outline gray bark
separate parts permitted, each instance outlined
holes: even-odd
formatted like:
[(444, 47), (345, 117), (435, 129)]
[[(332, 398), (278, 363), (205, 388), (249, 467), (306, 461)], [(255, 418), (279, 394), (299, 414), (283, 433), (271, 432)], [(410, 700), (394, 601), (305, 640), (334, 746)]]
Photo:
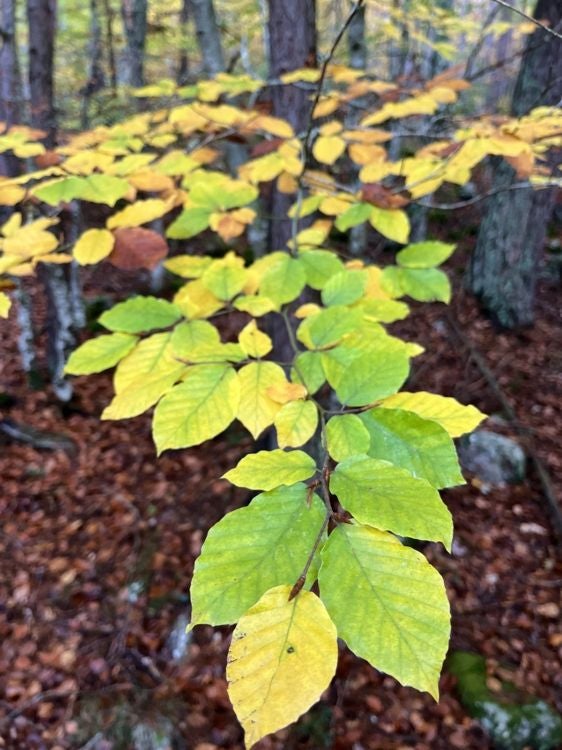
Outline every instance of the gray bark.
[[(316, 15), (315, 0), (269, 0), (268, 32), (270, 43), (270, 78), (277, 79), (283, 74), (298, 68), (316, 65)], [(273, 114), (290, 122), (296, 133), (302, 132), (307, 126), (311, 105), (308, 91), (293, 85), (272, 87)], [(287, 212), (294, 201), (294, 197), (281, 193), (274, 188), (271, 203), (270, 250), (283, 249), (291, 236), (292, 223), (287, 217)]]
[(30, 379), (37, 371), (36, 355), (32, 319), (31, 299), (24, 287), (22, 280), (18, 278), (17, 283), (16, 298), (18, 303), (17, 308), (17, 317), (19, 332), (17, 343), (23, 369)]
[(191, 0), (182, 0), (179, 19), (180, 25), (180, 51), (178, 67), (176, 76), (176, 80), (179, 85), (183, 85), (187, 82), (189, 74), (189, 60), (186, 46), (188, 37), (188, 25), (190, 14), (191, 4)]
[(212, 77), (225, 69), (225, 62), (219, 28), (217, 24), (214, 6), (212, 0), (191, 0), (191, 7), (196, 30), (197, 41), (201, 52), (203, 65), (203, 70), (206, 75)]
[[(530, 189), (501, 192), (487, 200), (486, 210), (469, 270), (469, 286), (480, 301), (482, 306), (499, 325), (509, 329), (532, 324), (534, 317), (535, 289), (538, 268), (547, 227), (554, 203), (554, 190), (534, 191)], [(512, 101), (512, 114), (520, 117), (538, 105), (559, 105), (562, 99), (562, 46), (559, 40), (538, 29), (527, 44), (527, 51), (523, 58)], [(557, 0), (538, 0), (534, 14), (536, 18), (548, 20), (552, 29), (562, 26), (562, 4)], [(497, 167), (492, 189), (509, 188), (517, 179), (515, 172), (506, 162), (495, 160)], [(560, 151), (550, 153), (549, 164), (553, 172), (561, 162)], [(538, 37), (543, 41), (537, 46)]]
[(53, 72), (54, 50), (57, 4), (55, 0), (27, 0), (27, 11), (29, 38), (29, 81), (31, 104), (31, 125), (45, 131), (46, 135), (44, 142), (49, 147), (54, 146), (56, 127), (56, 118), (54, 102), (54, 79)]
[(144, 62), (147, 22), (147, 10), (148, 0), (122, 0), (121, 10), (126, 43), (127, 83), (133, 87), (140, 87), (144, 85)]

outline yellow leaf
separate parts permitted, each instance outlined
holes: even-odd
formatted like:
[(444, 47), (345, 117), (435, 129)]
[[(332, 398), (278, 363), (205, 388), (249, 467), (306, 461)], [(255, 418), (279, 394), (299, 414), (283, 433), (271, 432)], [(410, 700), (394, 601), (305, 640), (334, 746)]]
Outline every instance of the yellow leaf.
[(271, 588), (240, 620), (233, 634), (228, 657), (227, 675), (229, 696), (237, 716), (245, 731), (246, 748), (250, 748), (264, 736), (281, 728), (294, 721), (318, 700), (329, 684), (335, 672), (338, 654), (336, 629), (320, 599), (310, 591), (302, 591), (289, 602), (291, 585)]
[(152, 169), (146, 169), (133, 173), (126, 178), (136, 189), (147, 192), (154, 192), (173, 191), (175, 184), (171, 178)]
[(413, 412), (422, 418), (436, 421), (448, 432), (451, 437), (455, 438), (472, 431), (487, 417), (475, 407), (471, 405), (464, 405), (452, 398), (426, 392), (411, 393), (407, 392), (400, 392), (384, 399), (381, 404), (382, 408), (399, 409)]
[(0, 229), (1, 234), (5, 237), (9, 237), (19, 230), (22, 224), (22, 217), (21, 213), (16, 212), (10, 217)]
[(162, 217), (172, 209), (170, 202), (159, 199), (148, 199), (138, 201), (120, 211), (108, 218), (106, 225), (108, 229), (132, 227), (136, 227)]
[(260, 129), (280, 138), (290, 138), (294, 137), (294, 131), (290, 123), (282, 119), (266, 115), (260, 115), (249, 123), (252, 129)]
[(7, 294), (0, 291), (0, 317), (4, 318), (8, 317), (11, 306), (11, 300)]
[(373, 162), (384, 162), (386, 158), (386, 150), (381, 146), (376, 144), (360, 143), (351, 143), (348, 148), (349, 156), (355, 163), (363, 166)]
[(283, 384), (287, 381), (283, 369), (275, 363), (266, 361), (260, 361), (247, 364), (239, 370), (237, 375), (240, 386), (241, 397), (237, 417), (255, 439), (268, 427), (273, 423), (274, 418), (281, 406), (268, 395), (267, 391), (270, 386)]
[(316, 430), (318, 422), (318, 412), (316, 404), (313, 401), (307, 400), (290, 401), (284, 405), (277, 414), (275, 418), (274, 423), (277, 433), (277, 440), (280, 448), (297, 447), (304, 445), (314, 434)]
[(91, 229), (85, 231), (79, 238), (74, 247), (73, 251), (73, 255), (76, 261), (81, 265), (88, 265), (97, 263), (108, 256), (112, 251), (114, 244), (114, 237), (112, 233), (105, 229)]
[(69, 254), (62, 252), (64, 253), (49, 253), (34, 257), (32, 262), (35, 265), (40, 262), (45, 262), (57, 264), (64, 264), (72, 262), (72, 258)]
[(292, 175), (285, 171), (283, 171), (279, 176), (277, 182), (277, 187), (280, 192), (290, 195), (295, 193), (298, 189), (298, 181)]
[(26, 192), (25, 188), (8, 181), (0, 181), (0, 205), (9, 206), (13, 206), (20, 202), (25, 196)]
[(429, 96), (437, 102), (441, 104), (447, 104), (456, 102), (458, 97), (455, 91), (450, 88), (443, 86), (436, 86), (438, 87), (431, 88), (429, 92)]
[(341, 137), (335, 136), (326, 136), (320, 135), (315, 141), (313, 147), (313, 156), (321, 163), (330, 165), (334, 164), (337, 160), (344, 152), (346, 147), (346, 143)]
[(303, 385), (299, 383), (292, 383), (285, 381), (285, 382), (272, 385), (266, 391), (268, 396), (277, 403), (284, 404), (301, 399), (306, 397), (307, 391)]
[(331, 216), (337, 216), (347, 210), (351, 204), (350, 197), (348, 196), (343, 197), (335, 196), (330, 196), (324, 199), (320, 205), (320, 210), (325, 214)]
[(314, 111), (313, 115), (314, 119), (328, 116), (338, 109), (340, 102), (340, 98), (338, 95), (331, 94), (321, 97)]
[(244, 353), (251, 357), (260, 358), (268, 354), (272, 349), (272, 342), (269, 336), (258, 329), (255, 320), (252, 320), (243, 328), (238, 337), (239, 343)]
[(367, 282), (364, 294), (365, 298), (383, 300), (390, 299), (390, 295), (383, 288), (381, 284), (382, 269), (376, 266), (369, 266), (366, 268), (367, 276)]
[(314, 303), (306, 303), (298, 307), (294, 314), (297, 319), (304, 319), (319, 312), (322, 308), (318, 305)]

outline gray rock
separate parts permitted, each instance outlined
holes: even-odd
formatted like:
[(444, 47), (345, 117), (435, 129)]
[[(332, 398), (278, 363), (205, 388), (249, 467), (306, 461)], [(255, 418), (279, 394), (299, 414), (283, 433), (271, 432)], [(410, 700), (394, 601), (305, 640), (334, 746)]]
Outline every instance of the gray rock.
[(521, 483), (525, 477), (526, 461), (525, 453), (519, 444), (513, 440), (497, 433), (482, 429), (475, 432), (461, 441), (459, 445), (459, 457), (462, 465), (465, 470), (477, 476), (481, 481), (490, 485), (500, 487), (509, 484)]

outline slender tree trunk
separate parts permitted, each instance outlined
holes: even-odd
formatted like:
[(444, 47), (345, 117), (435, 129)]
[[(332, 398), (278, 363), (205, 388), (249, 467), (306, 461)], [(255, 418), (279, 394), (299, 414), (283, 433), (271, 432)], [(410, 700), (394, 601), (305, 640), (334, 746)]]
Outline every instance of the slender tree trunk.
[(15, 9), (15, 0), (3, 0), (0, 12), (0, 35), (2, 39), (0, 50), (0, 118), (8, 127), (21, 121), (21, 98), (22, 86), (17, 51)]
[[(22, 84), (17, 49), (16, 33), (15, 0), (3, 0), (0, 13), (0, 35), (2, 39), (2, 45), (0, 49), (0, 121), (4, 122), (8, 128), (12, 125), (22, 121)], [(19, 165), (19, 160), (11, 154), (0, 154), (0, 174), (8, 176), (14, 176), (18, 173)], [(0, 209), (0, 220), (4, 221), (7, 216), (8, 212)]]
[(180, 25), (180, 51), (178, 67), (176, 78), (178, 84), (182, 85), (187, 82), (189, 73), (189, 62), (186, 44), (188, 37), (188, 25), (190, 14), (191, 0), (182, 0), (179, 19)]
[(115, 57), (115, 51), (113, 29), (114, 12), (112, 8), (109, 0), (103, 0), (105, 19), (105, 40), (107, 51), (107, 55), (109, 71), (110, 83), (113, 96), (117, 97), (117, 73)]
[(102, 38), (102, 33), (99, 13), (98, 0), (90, 0), (90, 36), (88, 48), (89, 66), (89, 73), (88, 80), (81, 93), (83, 97), (82, 101), (81, 124), (82, 129), (87, 129), (89, 126), (89, 108), (91, 97), (97, 92), (105, 86), (105, 79), (102, 64), (103, 49)]
[(122, 0), (122, 17), (126, 40), (127, 68), (127, 84), (134, 87), (141, 87), (144, 83), (144, 62), (147, 24), (147, 10), (148, 0)]
[(56, 129), (56, 117), (54, 103), (54, 77), (53, 73), (55, 32), (56, 24), (56, 0), (27, 0), (27, 10), (29, 37), (29, 80), (31, 103), (31, 122), (33, 126), (45, 131), (46, 135), (44, 142), (49, 147), (54, 146)]
[(212, 0), (191, 0), (191, 7), (196, 30), (198, 44), (202, 55), (203, 69), (204, 73), (210, 77), (214, 76), (225, 69), (225, 61), (219, 29)]
[[(513, 328), (531, 324), (534, 317), (535, 283), (547, 226), (553, 209), (554, 190), (529, 190), (503, 191), (489, 199), (469, 271), (469, 286), (493, 319), (503, 327)], [(562, 99), (562, 46), (559, 40), (539, 29), (529, 39), (516, 84), (512, 102), (512, 113), (519, 117), (538, 105), (558, 105)], [(538, 0), (534, 15), (538, 19), (547, 20), (553, 29), (562, 25), (562, 3), (558, 0)], [(507, 188), (518, 180), (514, 170), (505, 162), (497, 160), (493, 189)], [(560, 150), (552, 153), (549, 160), (553, 173), (561, 162)], [(543, 43), (537, 45), (539, 34)]]
[[(315, 0), (269, 0), (269, 10), (268, 31), (270, 43), (270, 77), (275, 80), (285, 73), (298, 68), (316, 66), (317, 51), (316, 46), (316, 15)], [(292, 85), (272, 87), (273, 114), (290, 122), (296, 133), (303, 131), (307, 125), (311, 107), (309, 92), (300, 87)], [(272, 196), (271, 207), (272, 220), (270, 234), (270, 249), (275, 250), (284, 248), (291, 235), (291, 222), (287, 217), (288, 209), (294, 201), (294, 196), (284, 194), (275, 189)]]
[(361, 70), (365, 70), (367, 66), (367, 52), (366, 39), (365, 16), (366, 9), (363, 5), (354, 15), (349, 26), (347, 35), (349, 59), (349, 63), (352, 68)]

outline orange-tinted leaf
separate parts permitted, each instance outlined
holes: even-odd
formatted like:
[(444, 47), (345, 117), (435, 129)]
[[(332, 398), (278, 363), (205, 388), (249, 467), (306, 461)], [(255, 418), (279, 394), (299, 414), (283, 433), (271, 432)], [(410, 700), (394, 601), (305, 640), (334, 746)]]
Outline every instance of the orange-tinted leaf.
[(120, 228), (115, 231), (115, 245), (108, 259), (114, 266), (123, 270), (136, 270), (142, 268), (152, 270), (168, 255), (168, 246), (163, 237), (155, 231), (138, 227), (130, 228)]

